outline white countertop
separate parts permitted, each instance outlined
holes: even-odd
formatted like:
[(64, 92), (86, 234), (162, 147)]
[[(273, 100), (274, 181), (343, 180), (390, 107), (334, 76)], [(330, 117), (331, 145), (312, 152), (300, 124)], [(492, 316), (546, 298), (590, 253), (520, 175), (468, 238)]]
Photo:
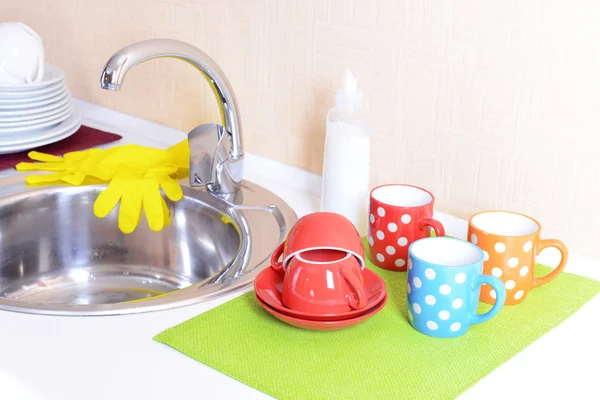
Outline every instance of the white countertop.
[[(86, 400), (105, 399), (266, 399), (270, 397), (236, 381), (166, 346), (152, 340), (152, 336), (244, 293), (240, 292), (220, 299), (192, 306), (165, 311), (124, 316), (96, 317), (74, 317), (42, 316), (0, 311), (0, 399)], [(578, 312), (486, 377), (462, 395), (460, 399), (600, 398), (598, 371), (600, 352), (600, 296), (596, 296)], [(280, 196), (301, 216), (319, 209), (320, 177), (255, 155), (247, 154), (245, 178), (263, 186)], [(125, 139), (110, 145), (134, 143), (164, 148), (185, 139), (185, 133), (82, 102), (77, 101), (86, 125), (121, 134)], [(572, 254), (565, 270), (600, 280), (600, 264)], [(466, 221), (438, 213), (449, 234), (464, 237), (466, 232)], [(549, 250), (538, 261), (554, 265), (556, 254)]]

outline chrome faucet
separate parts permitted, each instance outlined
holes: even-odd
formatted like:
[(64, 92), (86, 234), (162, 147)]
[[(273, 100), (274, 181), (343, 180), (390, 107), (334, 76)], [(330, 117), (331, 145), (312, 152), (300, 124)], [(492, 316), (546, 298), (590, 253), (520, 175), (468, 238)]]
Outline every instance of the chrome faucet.
[(107, 90), (120, 90), (126, 74), (132, 67), (147, 60), (164, 57), (176, 58), (190, 63), (204, 75), (215, 94), (221, 115), (222, 125), (207, 124), (196, 127), (187, 135), (190, 148), (190, 185), (194, 187), (204, 186), (215, 195), (231, 195), (240, 188), (243, 177), (243, 162), (244, 156), (238, 108), (232, 87), (219, 66), (203, 51), (187, 43), (169, 39), (151, 39), (126, 46), (114, 54), (105, 65), (100, 78), (101, 88)]

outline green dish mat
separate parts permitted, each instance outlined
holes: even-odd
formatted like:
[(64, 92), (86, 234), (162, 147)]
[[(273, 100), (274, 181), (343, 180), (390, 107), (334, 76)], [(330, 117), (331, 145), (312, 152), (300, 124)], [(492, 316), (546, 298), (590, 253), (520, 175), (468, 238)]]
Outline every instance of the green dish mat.
[[(406, 292), (407, 273), (386, 271), (375, 266), (369, 262), (368, 266), (385, 280), (389, 296), (387, 304), (381, 312), (357, 326), (337, 331), (309, 331), (287, 325), (271, 316), (257, 304), (253, 290), (159, 334), (153, 339), (168, 345), (194, 359), (243, 383), (278, 399), (439, 399), (453, 399), (570, 316), (600, 291), (600, 282), (565, 272), (552, 282), (530, 292), (526, 300), (521, 305), (504, 307), (496, 317), (485, 323), (472, 326), (466, 335), (452, 339), (431, 338), (413, 330), (407, 319)], [(551, 268), (538, 265), (538, 274), (546, 274)], [(480, 303), (480, 312), (488, 310), (490, 305)]]

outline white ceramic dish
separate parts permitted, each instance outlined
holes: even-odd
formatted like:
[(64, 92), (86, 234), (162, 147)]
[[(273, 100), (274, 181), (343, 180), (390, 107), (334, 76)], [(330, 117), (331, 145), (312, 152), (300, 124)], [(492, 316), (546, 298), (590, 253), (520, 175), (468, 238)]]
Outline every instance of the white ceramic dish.
[(37, 139), (41, 135), (46, 133), (48, 129), (58, 124), (67, 119), (73, 113), (73, 109), (67, 111), (66, 115), (53, 119), (53, 120), (38, 124), (29, 126), (25, 126), (13, 128), (0, 129), (0, 145), (4, 144), (7, 142), (25, 140), (28, 138), (31, 140)]
[(0, 127), (20, 126), (30, 124), (34, 124), (40, 122), (45, 119), (54, 117), (56, 114), (61, 113), (66, 110), (73, 106), (71, 102), (67, 102), (67, 103), (57, 109), (51, 110), (45, 112), (32, 114), (28, 115), (11, 117), (0, 117)]
[(30, 101), (18, 103), (0, 103), (0, 113), (3, 112), (13, 110), (23, 110), (33, 108), (42, 107), (55, 102), (59, 100), (68, 92), (67, 88), (64, 86), (55, 92), (51, 93), (53, 96), (41, 100), (37, 98), (33, 99), (27, 99)]
[(72, 113), (72, 104), (68, 102), (65, 106), (58, 110), (53, 114), (47, 117), (16, 122), (4, 123), (0, 122), (0, 140), (6, 136), (4, 135), (9, 135), (15, 132), (19, 132), (41, 128), (62, 122), (65, 119)]
[(39, 147), (65, 139), (75, 133), (81, 127), (81, 119), (78, 113), (76, 111), (66, 120), (48, 130), (48, 133), (33, 140), (23, 143), (8, 143), (0, 145), (0, 154), (8, 154), (15, 153)]
[(53, 92), (56, 92), (61, 85), (65, 85), (64, 80), (60, 81), (43, 88), (34, 90), (26, 91), (12, 91), (2, 92), (0, 89), (0, 99), (6, 99), (4, 100), (15, 99), (34, 99), (39, 97), (39, 96)]
[(47, 92), (34, 96), (29, 97), (13, 98), (4, 98), (0, 97), (0, 108), (15, 105), (22, 105), (45, 100), (58, 96), (64, 90), (66, 90), (66, 86), (65, 81), (61, 81), (56, 85), (51, 85), (54, 90)]
[(0, 85), (0, 93), (13, 92), (26, 92), (46, 87), (60, 81), (64, 79), (64, 72), (57, 66), (50, 64), (46, 64), (44, 70), (44, 76), (40, 81), (27, 84), (7, 85)]
[(0, 119), (4, 117), (8, 117), (9, 118), (19, 116), (30, 115), (55, 110), (71, 100), (70, 92), (66, 91), (61, 95), (58, 100), (46, 105), (38, 107), (30, 107), (11, 110), (5, 110), (0, 107)]

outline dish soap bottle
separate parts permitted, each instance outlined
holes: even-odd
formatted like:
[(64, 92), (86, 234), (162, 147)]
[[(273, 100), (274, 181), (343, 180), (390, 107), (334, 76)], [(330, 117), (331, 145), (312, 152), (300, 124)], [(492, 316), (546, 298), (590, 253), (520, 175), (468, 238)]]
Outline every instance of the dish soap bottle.
[(369, 194), (371, 127), (364, 105), (364, 94), (357, 89), (357, 81), (350, 70), (345, 70), (344, 88), (337, 91), (335, 103), (335, 107), (328, 112), (326, 120), (326, 135), (321, 200), (321, 211), (334, 212), (343, 215), (351, 221), (362, 236), (366, 235)]

